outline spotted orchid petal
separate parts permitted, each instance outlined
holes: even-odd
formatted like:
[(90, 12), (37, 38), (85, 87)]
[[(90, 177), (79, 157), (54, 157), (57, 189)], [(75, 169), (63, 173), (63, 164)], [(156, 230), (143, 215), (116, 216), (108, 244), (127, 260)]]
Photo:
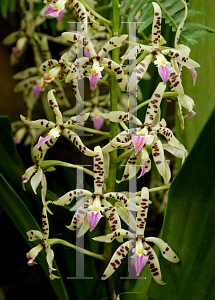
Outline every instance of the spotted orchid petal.
[(29, 119), (28, 118), (21, 115), (20, 116), (20, 117), (22, 121), (27, 127), (34, 128), (53, 128), (55, 125), (56, 124), (50, 121), (48, 121), (44, 119), (40, 119), (36, 121), (33, 121)]
[(196, 115), (196, 114), (192, 109), (188, 114), (184, 116), (184, 119), (190, 118)]
[(111, 242), (119, 236), (121, 236), (127, 238), (135, 238), (134, 234), (133, 234), (128, 231), (124, 229), (119, 229), (109, 234), (96, 237), (92, 238), (94, 240), (100, 242), (104, 242), (109, 243)]
[(54, 95), (55, 90), (53, 89), (49, 91), (47, 96), (48, 100), (48, 102), (56, 117), (56, 124), (62, 125), (63, 124), (63, 120), (62, 115), (59, 109), (59, 107)]
[(43, 143), (38, 147), (38, 145), (36, 144), (33, 149), (32, 152), (32, 154), (37, 162), (38, 166), (40, 166), (42, 162), (43, 161), (47, 151), (49, 149), (55, 144), (58, 139), (59, 138), (52, 138)]
[(156, 168), (157, 166), (158, 171), (163, 178), (164, 179), (164, 183), (166, 184), (168, 183), (170, 179), (168, 176), (170, 172), (167, 172), (165, 169), (170, 167), (166, 164), (165, 163), (164, 153), (161, 141), (157, 138), (156, 138), (152, 145), (152, 155), (155, 162)]
[(22, 71), (17, 73), (14, 76), (13, 74), (13, 79), (17, 80), (21, 80), (26, 79), (30, 77), (38, 74), (38, 67), (31, 67), (29, 68), (28, 68)]
[(45, 250), (47, 255), (46, 257), (49, 268), (49, 272), (51, 271), (58, 270), (54, 268), (53, 268), (52, 264), (53, 266), (54, 254), (54, 253), (50, 246), (51, 245), (48, 245)]
[(44, 75), (47, 74), (51, 69), (58, 65), (58, 61), (54, 59), (50, 59), (46, 61), (40, 66), (39, 70), (43, 76)]
[(145, 139), (147, 139), (143, 136), (139, 135), (140, 136), (133, 136), (133, 142), (135, 150), (135, 155), (137, 155), (137, 153), (141, 150), (145, 143)]
[(48, 72), (50, 73), (44, 74), (44, 80), (45, 82), (49, 82), (53, 81), (57, 76), (58, 78), (58, 75), (61, 69), (61, 66), (57, 65), (57, 66), (53, 68)]
[(157, 115), (158, 113), (159, 115), (159, 109), (160, 105), (164, 92), (166, 88), (166, 84), (162, 83), (159, 83), (152, 96), (150, 100), (150, 102), (147, 108), (145, 120), (145, 122), (143, 123), (154, 124), (155, 119)]
[[(115, 202), (114, 205), (115, 210), (116, 208), (117, 213), (120, 217), (129, 227), (132, 231), (135, 231), (136, 229), (136, 220), (133, 215), (129, 213), (128, 209), (127, 209), (123, 207), (122, 206), (121, 202)], [(122, 238), (120, 236), (116, 238), (120, 243), (120, 240), (118, 239)], [(131, 200), (130, 198), (129, 200)]]
[(100, 57), (105, 56), (107, 52), (110, 52), (111, 50), (121, 46), (128, 36), (129, 35), (120, 35), (118, 36), (112, 37), (103, 47), (99, 52), (98, 55)]
[(71, 126), (72, 125), (84, 125), (85, 121), (86, 122), (90, 115), (90, 113), (84, 113), (86, 114), (81, 114), (70, 118), (65, 124), (64, 122), (64, 127), (66, 127), (66, 128)]
[(137, 212), (136, 223), (137, 221), (136, 228), (136, 235), (139, 236), (144, 236), (144, 233), (146, 225), (148, 209), (149, 203), (150, 203), (149, 198), (149, 192), (147, 188), (143, 187), (141, 191), (141, 199), (139, 205), (139, 206), (141, 209), (142, 210)]
[(171, 262), (176, 263), (180, 262), (178, 257), (168, 244), (163, 241), (162, 239), (153, 237), (149, 237), (145, 239), (148, 242), (152, 242), (158, 246), (160, 250), (163, 257)]
[(153, 58), (152, 54), (149, 54), (135, 67), (130, 78), (127, 90), (131, 91), (132, 90), (136, 87), (137, 83), (142, 79), (146, 72)]
[(185, 150), (179, 149), (168, 144), (163, 144), (162, 147), (163, 145), (163, 149), (167, 151), (173, 155), (177, 157), (182, 159), (182, 163), (183, 163), (188, 154), (189, 153)]
[(197, 72), (196, 72), (195, 68), (188, 67), (188, 69), (191, 73), (193, 78), (193, 85), (195, 85), (197, 76)]
[(108, 265), (103, 274), (101, 279), (104, 280), (110, 277), (118, 268), (128, 253), (129, 249), (129, 241), (127, 241), (117, 248), (117, 249), (113, 255)]
[(90, 231), (92, 231), (96, 226), (101, 218), (103, 217), (101, 213), (97, 210), (92, 210), (94, 211), (87, 212), (88, 222), (90, 227)]
[(121, 111), (112, 111), (110, 112), (109, 112), (101, 114), (102, 117), (111, 121), (112, 122), (117, 122), (126, 121), (134, 123), (140, 126), (142, 125), (142, 122), (135, 116), (131, 114)]
[(147, 263), (148, 263), (150, 271), (154, 279), (157, 283), (161, 285), (164, 285), (167, 284), (163, 282), (162, 279), (161, 275), (160, 266), (157, 256), (154, 250), (145, 242), (144, 241), (143, 246), (144, 250), (147, 251), (148, 259)]
[[(121, 229), (121, 222), (118, 213), (119, 210), (116, 211), (116, 208), (112, 206), (109, 202), (104, 199), (102, 201), (102, 207), (104, 207), (104, 213), (112, 231), (114, 231), (120, 229)], [(119, 236), (119, 237), (116, 238), (118, 242), (122, 243), (123, 242), (123, 238)], [(120, 208), (123, 209), (125, 208)], [(115, 204), (114, 205), (115, 207)]]
[(153, 50), (158, 49), (159, 49), (160, 36), (161, 30), (161, 23), (162, 19), (160, 6), (155, 2), (152, 2), (152, 3), (154, 10), (154, 15), (152, 27), (152, 40)]
[(178, 26), (175, 37), (174, 46), (177, 49), (179, 46), (179, 38), (185, 22), (187, 15), (187, 6), (186, 2), (182, 0), (183, 3), (185, 7), (184, 15), (179, 25)]
[(172, 58), (173, 58), (179, 63), (184, 66), (193, 68), (200, 67), (200, 66), (198, 63), (191, 59), (189, 57), (187, 54), (189, 47), (187, 50), (187, 47), (183, 45), (179, 45), (179, 48), (177, 49), (166, 49), (161, 51), (162, 54), (165, 55), (169, 56)]
[(28, 237), (29, 242), (30, 241), (34, 241), (40, 239), (41, 241), (43, 237), (43, 233), (42, 235), (41, 231), (37, 230), (31, 230), (27, 232), (26, 233)]
[(149, 53), (153, 52), (152, 51), (152, 48), (150, 46), (139, 44), (136, 45), (136, 46), (131, 49), (128, 49), (125, 54), (120, 58), (123, 60), (131, 60), (136, 59), (137, 55), (144, 52)]
[(96, 130), (100, 130), (104, 122), (104, 119), (101, 117), (93, 117), (92, 119), (94, 126), (94, 127)]
[(20, 92), (24, 92), (24, 93), (30, 90), (37, 82), (40, 77), (38, 76), (34, 76), (23, 80), (16, 85), (14, 89), (14, 92), (18, 93)]
[(125, 80), (125, 76), (123, 70), (121, 66), (115, 62), (107, 58), (101, 58), (100, 61), (101, 65), (109, 69), (115, 73), (117, 81), (121, 90), (124, 91), (125, 91), (126, 84)]
[(64, 206), (70, 204), (73, 199), (80, 196), (91, 196), (92, 194), (92, 193), (86, 190), (82, 189), (78, 189), (71, 191), (67, 193), (61, 197), (53, 201), (53, 204), (60, 206)]
[(118, 149), (122, 149), (130, 147), (133, 143), (132, 136), (132, 134), (135, 134), (135, 130), (126, 130), (117, 135), (113, 140), (102, 148), (102, 152), (104, 152), (104, 153), (112, 151), (117, 148)]
[(164, 84), (166, 84), (167, 80), (168, 81), (171, 71), (171, 67), (169, 67), (166, 65), (158, 65), (158, 72), (162, 79)]
[(94, 166), (93, 164), (94, 172), (94, 193), (97, 194), (102, 194), (102, 190), (104, 179), (104, 161), (102, 151), (100, 146), (96, 146), (94, 149), (94, 153), (96, 153), (96, 155), (94, 157)]
[[(90, 200), (85, 201), (84, 202), (77, 210), (73, 217), (71, 224), (68, 226), (66, 226), (67, 228), (71, 230), (75, 230), (80, 227), (83, 223), (84, 220), (86, 216), (87, 211), (89, 210), (89, 206), (92, 205), (92, 199), (88, 199)], [(83, 203), (83, 200), (81, 200), (82, 201)]]
[(109, 192), (104, 195), (105, 198), (109, 198), (108, 197), (116, 200), (122, 203), (123, 206), (128, 207), (126, 208), (132, 211), (136, 211), (140, 210), (140, 208), (126, 197), (124, 194), (117, 192)]
[(156, 128), (157, 132), (158, 132), (164, 136), (167, 140), (169, 145), (176, 148), (177, 149), (181, 150), (182, 151), (186, 152), (186, 150), (184, 146), (177, 140), (173, 134), (173, 133), (169, 128), (161, 127), (157, 127), (156, 125)]
[(96, 85), (98, 81), (98, 79), (102, 77), (101, 73), (100, 72), (98, 73), (94, 73), (93, 75), (89, 76), (89, 80), (92, 87), (95, 88)]
[(120, 183), (126, 180), (128, 180), (132, 178), (136, 175), (139, 170), (141, 166), (137, 164), (138, 159), (134, 152), (130, 155), (130, 156), (126, 164), (123, 175), (121, 179), (122, 180), (116, 180), (117, 183)]
[(69, 129), (65, 129), (62, 131), (62, 135), (66, 136), (82, 153), (88, 156), (95, 156), (96, 154), (96, 153), (85, 146), (78, 135), (72, 131), (68, 130)]
[(89, 52), (90, 53), (90, 57), (94, 57), (97, 56), (97, 55), (91, 42), (80, 34), (79, 34), (76, 32), (63, 32), (62, 34), (63, 38), (67, 39), (67, 40), (72, 42), (77, 43), (84, 46)]

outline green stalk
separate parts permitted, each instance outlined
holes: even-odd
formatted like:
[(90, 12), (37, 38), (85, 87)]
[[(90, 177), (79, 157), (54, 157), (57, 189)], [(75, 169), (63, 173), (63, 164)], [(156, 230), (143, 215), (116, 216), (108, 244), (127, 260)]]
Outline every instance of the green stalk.
[[(117, 156), (117, 150), (113, 150), (115, 151), (110, 152), (110, 164), (109, 175), (107, 181), (107, 187), (108, 191), (115, 192), (115, 183), (117, 167), (115, 160)], [(118, 83), (115, 74), (111, 73), (110, 76), (110, 84), (111, 106), (111, 111), (117, 111), (117, 107), (118, 95), (117, 91), (118, 89)], [(119, 1), (117, 0), (113, 0), (113, 18), (112, 35), (116, 37), (119, 33), (120, 18), (120, 14)], [(105, 280), (107, 295), (109, 300), (116, 300), (116, 295), (112, 276)], [(104, 255), (105, 259), (104, 264), (104, 268), (106, 268), (111, 258), (112, 252), (111, 253), (112, 243), (104, 243)], [(118, 134), (118, 123), (112, 122), (110, 124), (110, 128), (111, 140)], [(119, 54), (120, 48), (112, 49), (112, 60), (118, 63), (119, 59)], [(109, 234), (110, 230), (107, 220), (106, 219), (105, 234)]]

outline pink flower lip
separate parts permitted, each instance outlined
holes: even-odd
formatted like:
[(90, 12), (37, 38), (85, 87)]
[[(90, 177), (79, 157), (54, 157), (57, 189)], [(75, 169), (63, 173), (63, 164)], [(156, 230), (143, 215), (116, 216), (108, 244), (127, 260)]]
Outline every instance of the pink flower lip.
[(50, 5), (46, 11), (44, 15), (45, 16), (49, 15), (53, 17), (58, 17), (59, 11), (54, 9), (54, 5), (52, 4), (50, 4)]
[(88, 58), (90, 58), (90, 53), (88, 49), (84, 48), (84, 55)]
[(57, 17), (57, 22), (61, 22), (63, 15), (68, 11), (66, 9), (62, 9), (59, 13), (59, 15)]
[(98, 73), (96, 73), (90, 76), (89, 77), (90, 83), (93, 88), (95, 88), (96, 85), (98, 81), (98, 79), (102, 77), (100, 72)]
[(104, 120), (102, 117), (93, 117), (92, 120), (94, 124), (94, 128), (97, 130), (100, 130), (103, 124)]
[(33, 88), (33, 95), (35, 99), (37, 95), (38, 95), (42, 88), (42, 86), (38, 85), (34, 85)]
[(44, 137), (44, 138), (40, 136), (38, 143), (38, 149), (41, 145), (41, 144), (51, 139), (52, 138), (54, 137), (52, 136), (48, 136)]
[(101, 218), (103, 217), (101, 213), (99, 212), (91, 211), (87, 213), (88, 215), (88, 220), (90, 228), (90, 232), (91, 231), (95, 228), (98, 223), (100, 219)]
[(137, 154), (141, 149), (144, 145), (145, 143), (145, 139), (147, 139), (143, 136), (139, 135), (140, 136), (133, 136), (133, 140), (135, 151), (135, 155), (137, 155)]
[(166, 83), (169, 78), (171, 70), (171, 67), (169, 67), (165, 65), (160, 65), (159, 63), (158, 68), (159, 75), (161, 76), (161, 77), (164, 83), (165, 85)]
[(12, 49), (16, 62), (18, 59), (18, 54), (21, 49), (20, 47), (13, 47)]
[(196, 114), (192, 109), (188, 114), (184, 116), (184, 119), (190, 118), (196, 115)]
[(197, 73), (195, 69), (196, 68), (188, 67), (188, 69), (191, 73), (193, 78), (193, 85), (195, 85), (197, 77)]

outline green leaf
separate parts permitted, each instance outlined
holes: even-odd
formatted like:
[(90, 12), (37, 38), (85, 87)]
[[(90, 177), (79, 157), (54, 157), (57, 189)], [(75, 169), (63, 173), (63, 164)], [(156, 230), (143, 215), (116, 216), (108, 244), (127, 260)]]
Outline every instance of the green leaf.
[[(126, 293), (121, 293), (116, 296), (120, 295), (118, 296), (120, 296), (120, 300), (145, 300), (149, 299), (147, 295), (139, 292), (124, 292)], [(102, 300), (106, 300), (109, 298), (106, 298)]]
[[(39, 226), (30, 212), (24, 203), (10, 185), (0, 172), (0, 204), (3, 209), (8, 215), (14, 224), (27, 242), (30, 248), (32, 248), (38, 244), (38, 241), (32, 242), (28, 241), (27, 238), (26, 232), (32, 229), (37, 230), (41, 230)], [(50, 282), (58, 298), (59, 299), (63, 299), (68, 300), (69, 298), (66, 291), (62, 278), (54, 281), (49, 279)], [(46, 256), (44, 252), (38, 255), (37, 259), (42, 267), (45, 273), (49, 278), (47, 261), (46, 260)], [(58, 270), (56, 275), (61, 277), (61, 276)], [(58, 269), (55, 261), (54, 266)], [(11, 239), (13, 236), (11, 232)]]
[[(0, 117), (0, 125), (2, 134), (0, 136), (0, 151), (1, 155), (0, 164), (0, 204), (20, 232), (31, 248), (37, 245), (38, 241), (32, 242), (27, 241), (27, 237), (26, 232), (32, 229), (41, 230), (31, 213), (28, 207), (31, 207), (31, 203), (35, 200), (36, 197), (22, 190), (22, 181), (21, 177), (24, 172), (24, 168), (17, 152), (13, 141), (10, 123), (8, 117)], [(45, 272), (58, 298), (67, 300), (69, 299), (62, 279), (51, 281), (48, 274), (48, 267), (45, 253), (41, 252), (38, 256), (38, 260)], [(54, 266), (58, 269), (56, 262)], [(59, 271), (57, 276), (60, 276)]]
[[(201, 67), (196, 69), (198, 74), (196, 84), (197, 85), (193, 86), (192, 77), (189, 71), (185, 67), (183, 70), (183, 79), (182, 81), (185, 93), (191, 97), (195, 103), (194, 111), (197, 113), (193, 118), (185, 120), (185, 130), (183, 135), (181, 132), (178, 116), (176, 116), (176, 136), (189, 152), (191, 150), (207, 121), (215, 107), (214, 94), (215, 96), (215, 87), (213, 78), (215, 78), (215, 71), (213, 58), (215, 46), (215, 40), (214, 36), (208, 36), (206, 37), (201, 37), (198, 41), (198, 45), (190, 46), (191, 50), (190, 57), (201, 65)], [(190, 7), (198, 10), (202, 10), (204, 14), (192, 17), (191, 21), (200, 23), (206, 26), (215, 28), (213, 16), (215, 9), (215, 0), (210, 0), (206, 3), (200, 0), (191, 1)], [(187, 110), (183, 112), (187, 115)]]
[(215, 299), (215, 287), (214, 282), (215, 262), (214, 258), (215, 248), (215, 235), (214, 231), (215, 225), (215, 207), (214, 203), (215, 197), (214, 172), (215, 168), (214, 151), (214, 127), (215, 111), (214, 111), (192, 150), (179, 173), (173, 182), (169, 191), (168, 201), (161, 238), (169, 244), (180, 258), (179, 264), (172, 264), (159, 255), (159, 259), (161, 267), (162, 277), (167, 284), (164, 287), (159, 285), (152, 279), (147, 295), (152, 299), (157, 300), (175, 299), (180, 300), (186, 299), (205, 300)]

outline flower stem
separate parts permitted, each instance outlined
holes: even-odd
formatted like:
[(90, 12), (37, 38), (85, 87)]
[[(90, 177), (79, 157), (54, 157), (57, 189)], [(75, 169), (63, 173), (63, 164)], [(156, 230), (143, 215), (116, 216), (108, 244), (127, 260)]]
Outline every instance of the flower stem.
[(111, 21), (106, 19), (99, 14), (92, 8), (91, 9), (90, 5), (83, 0), (80, 0), (80, 1), (85, 7), (87, 9), (97, 18), (103, 22), (108, 23), (106, 24), (111, 25), (112, 23)]
[[(115, 160), (117, 156), (117, 150), (113, 150), (115, 151), (110, 152), (110, 162), (109, 175), (107, 181), (107, 190), (114, 192), (115, 190), (115, 183), (117, 167)], [(118, 83), (115, 74), (110, 74), (110, 84), (111, 106), (111, 111), (117, 111), (118, 93), (117, 94), (118, 87)], [(120, 19), (120, 15), (119, 0), (113, 0), (113, 23), (112, 30), (113, 36), (117, 36), (119, 31)], [(116, 300), (116, 295), (112, 276), (105, 280), (107, 295), (109, 300)], [(112, 244), (110, 243), (104, 243), (104, 257), (105, 255), (104, 267), (106, 268), (110, 260), (111, 256), (111, 252)], [(112, 122), (111, 121), (110, 126), (111, 140), (118, 134), (118, 123)], [(119, 59), (119, 48), (117, 48), (112, 50), (112, 60), (118, 63)], [(106, 219), (105, 234), (109, 233), (110, 228), (107, 220)]]
[(80, 252), (95, 258), (102, 260), (104, 260), (104, 256), (101, 254), (97, 254), (82, 248), (72, 244), (64, 240), (60, 239), (49, 239), (48, 242), (50, 245), (59, 244), (61, 244), (65, 246), (67, 246), (76, 250)]

